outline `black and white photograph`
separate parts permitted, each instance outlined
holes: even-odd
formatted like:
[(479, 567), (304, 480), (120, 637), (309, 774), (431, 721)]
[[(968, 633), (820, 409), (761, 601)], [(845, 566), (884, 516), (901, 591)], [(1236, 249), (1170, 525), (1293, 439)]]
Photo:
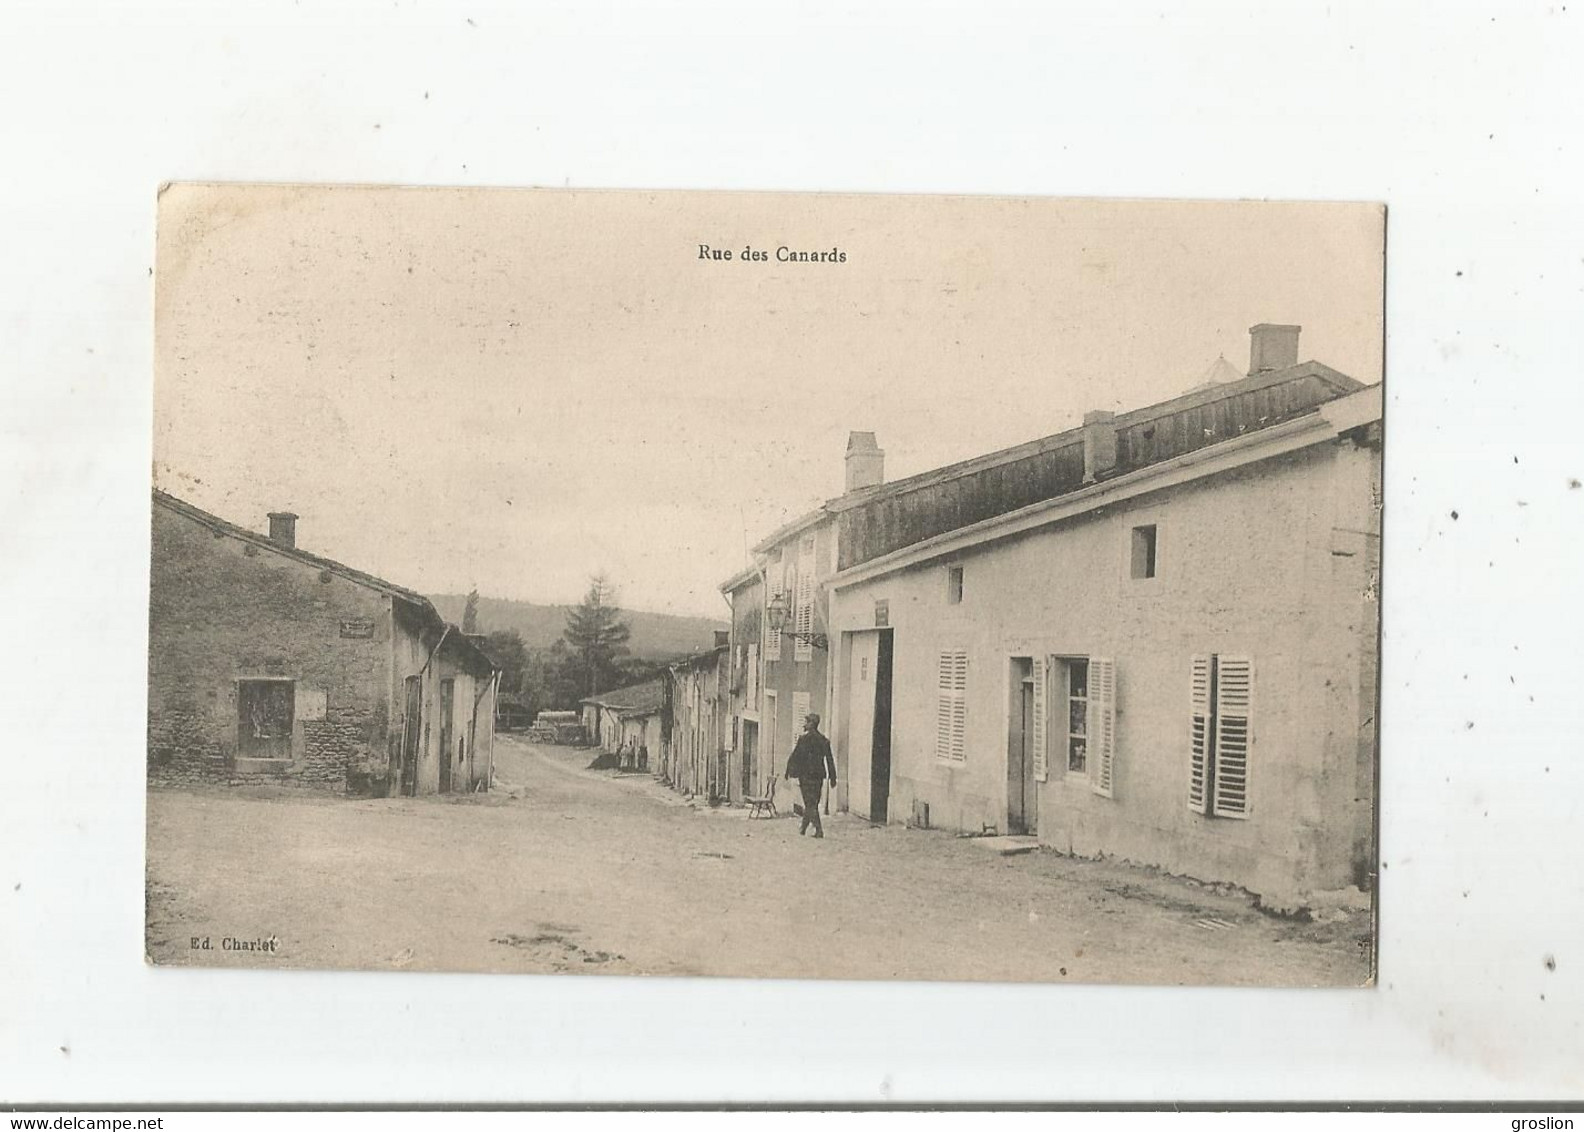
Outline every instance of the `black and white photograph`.
[(147, 712), (147, 960), (161, 966), (1296, 987), (1369, 985), (1374, 978), (1382, 502), (1385, 207), (1375, 204), (169, 184), (159, 194)]

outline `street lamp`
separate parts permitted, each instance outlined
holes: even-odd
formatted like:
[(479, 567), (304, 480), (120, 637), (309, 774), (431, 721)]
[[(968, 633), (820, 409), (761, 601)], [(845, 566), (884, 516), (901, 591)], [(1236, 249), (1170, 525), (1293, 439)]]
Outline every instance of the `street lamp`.
[(789, 611), (788, 602), (783, 594), (773, 594), (765, 608), (769, 625), (772, 630), (808, 644), (814, 648), (828, 651), (828, 639), (824, 633), (804, 633), (786, 628)]

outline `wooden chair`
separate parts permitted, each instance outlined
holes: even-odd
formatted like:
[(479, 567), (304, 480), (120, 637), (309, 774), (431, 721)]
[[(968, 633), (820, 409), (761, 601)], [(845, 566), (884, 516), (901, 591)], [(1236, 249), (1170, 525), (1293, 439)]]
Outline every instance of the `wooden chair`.
[(757, 816), (770, 817), (779, 816), (775, 802), (775, 792), (777, 777), (773, 775), (768, 779), (766, 791), (763, 795), (746, 797), (745, 800), (750, 807), (750, 811), (748, 816), (750, 820)]

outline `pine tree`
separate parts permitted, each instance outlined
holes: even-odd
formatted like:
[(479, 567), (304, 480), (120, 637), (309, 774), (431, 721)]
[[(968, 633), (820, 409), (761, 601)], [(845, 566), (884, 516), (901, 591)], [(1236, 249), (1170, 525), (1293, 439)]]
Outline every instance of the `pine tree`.
[(479, 594), (475, 586), (467, 596), (461, 626), (463, 633), (473, 634), (478, 632), (478, 616)]
[(627, 642), (631, 632), (630, 625), (622, 619), (616, 589), (602, 572), (594, 576), (581, 604), (568, 610), (563, 638), (567, 644), (580, 686), (587, 689), (586, 695), (593, 696), (619, 682), (620, 676), (619, 662), (628, 654)]

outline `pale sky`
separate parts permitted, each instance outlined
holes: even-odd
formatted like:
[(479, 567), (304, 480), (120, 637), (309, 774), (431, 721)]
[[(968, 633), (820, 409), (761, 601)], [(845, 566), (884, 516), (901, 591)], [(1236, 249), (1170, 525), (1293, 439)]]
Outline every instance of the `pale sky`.
[[(1088, 408), (1130, 409), (1186, 391), (1220, 354), (1246, 371), (1249, 326), (1262, 321), (1302, 324), (1300, 353), (1367, 383), (1381, 380), (1384, 217), (1374, 205), (1077, 201), (883, 196), (175, 186), (161, 196), (157, 267), (155, 484), (237, 524), (263, 530), (267, 510), (297, 511), (299, 545), (426, 593), (467, 591), (540, 602), (576, 602), (593, 570), (608, 572), (630, 608), (721, 617), (719, 583), (746, 563), (745, 546), (841, 489), (847, 431), (876, 431), (890, 480), (1075, 426)], [(780, 245), (845, 251), (846, 263), (775, 263)], [(733, 250), (733, 262), (700, 261), (698, 244)], [(745, 244), (771, 253), (767, 263), (736, 259)]]

